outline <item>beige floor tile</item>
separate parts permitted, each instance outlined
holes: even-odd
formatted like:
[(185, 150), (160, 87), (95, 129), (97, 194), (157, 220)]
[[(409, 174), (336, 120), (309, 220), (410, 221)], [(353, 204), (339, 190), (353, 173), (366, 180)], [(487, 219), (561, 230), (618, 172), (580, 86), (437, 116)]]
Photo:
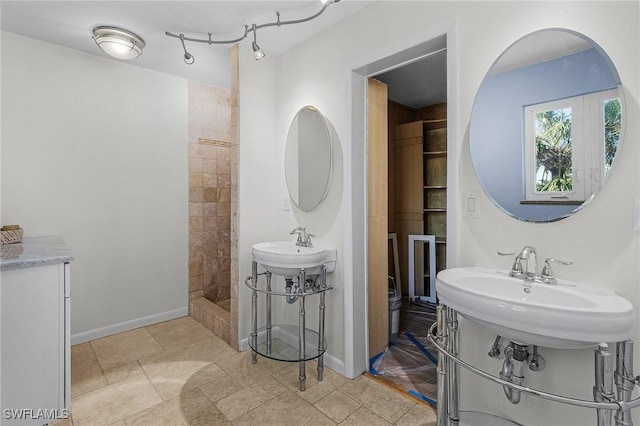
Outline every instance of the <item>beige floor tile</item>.
[(69, 418), (65, 419), (57, 420), (53, 421), (48, 425), (55, 426), (73, 426), (73, 421), (71, 415)]
[(347, 419), (343, 421), (340, 425), (365, 426), (386, 426), (391, 424), (382, 418), (378, 416), (371, 411), (365, 407), (360, 407), (357, 411), (350, 415)]
[(383, 418), (390, 423), (394, 423), (411, 409), (415, 403), (367, 377), (362, 375), (340, 387), (339, 390), (357, 401), (377, 415)]
[(284, 384), (292, 391), (304, 399), (313, 404), (348, 382), (348, 379), (336, 373), (332, 370), (326, 367), (324, 368), (323, 381), (317, 381), (317, 361), (306, 362), (306, 382), (305, 391), (299, 391), (299, 365), (296, 363), (289, 363), (284, 369), (272, 375), (278, 380)]
[(176, 397), (147, 409), (125, 419), (125, 425), (146, 426), (161, 426), (214, 425), (226, 425), (231, 423), (226, 418), (200, 390), (196, 388), (185, 392)]
[(211, 334), (209, 337), (193, 342), (186, 344), (183, 348), (170, 351), (165, 351), (161, 353), (140, 359), (139, 362), (145, 372), (154, 384), (169, 379), (177, 378), (196, 371), (213, 362), (227, 358), (235, 355), (238, 353), (229, 347), (223, 340)]
[(97, 360), (93, 360), (92, 362), (86, 362), (78, 364), (73, 364), (71, 370), (71, 396), (74, 397), (106, 386), (108, 383)]
[(432, 409), (428, 407), (424, 406), (420, 404), (415, 404), (413, 408), (396, 422), (396, 425), (401, 426), (436, 426), (437, 420), (436, 412)]
[(224, 371), (214, 363), (210, 363), (199, 369), (185, 373), (176, 377), (155, 377), (152, 381), (157, 391), (164, 400), (170, 399), (186, 391), (203, 385), (220, 378), (228, 377)]
[(91, 426), (108, 425), (123, 419), (131, 415), (157, 404), (162, 401), (149, 380), (143, 374), (128, 379), (76, 397), (71, 400), (74, 426), (87, 425)]
[(244, 425), (248, 426), (259, 425), (300, 426), (307, 425), (311, 426), (334, 425), (335, 423), (330, 419), (310, 404), (289, 390), (287, 392), (265, 403), (253, 410), (245, 414), (233, 422), (235, 426), (240, 426)]
[(214, 334), (191, 317), (185, 317), (163, 323), (164, 326), (160, 328), (147, 327), (147, 329), (160, 345), (168, 351), (170, 351), (183, 348), (186, 344), (205, 338), (210, 337)]
[(152, 334), (153, 334), (160, 331), (170, 327), (185, 320), (187, 318), (191, 318), (188, 316), (183, 316), (185, 317), (181, 317), (174, 319), (158, 323), (150, 325), (144, 328)]
[(319, 401), (315, 403), (315, 407), (336, 422), (339, 423), (343, 421), (361, 407), (361, 404), (352, 399), (341, 392), (336, 390), (331, 393)]
[(242, 385), (247, 386), (251, 385), (267, 377), (280, 371), (288, 366), (288, 363), (276, 361), (259, 356), (256, 364), (251, 364), (251, 351), (245, 351), (216, 362), (226, 373), (232, 377)]
[(117, 382), (125, 380), (133, 376), (139, 375), (144, 373), (142, 369), (137, 361), (132, 361), (132, 362), (124, 364), (108, 369), (103, 372), (106, 379), (109, 384), (117, 383)]
[(202, 391), (212, 402), (216, 402), (243, 389), (243, 386), (234, 379), (226, 374), (224, 376), (216, 378), (206, 383), (199, 386)]
[(105, 370), (143, 358), (156, 354), (164, 352), (164, 348), (155, 340), (147, 330), (143, 328), (133, 330), (92, 341), (91, 345), (102, 368)]
[(215, 406), (229, 419), (233, 420), (260, 406), (264, 403), (287, 391), (286, 387), (272, 377), (267, 377), (262, 380), (249, 387), (246, 387), (239, 391), (218, 401)]
[(71, 361), (72, 367), (77, 365), (81, 365), (87, 363), (97, 361), (96, 356), (89, 342), (79, 344), (71, 347)]

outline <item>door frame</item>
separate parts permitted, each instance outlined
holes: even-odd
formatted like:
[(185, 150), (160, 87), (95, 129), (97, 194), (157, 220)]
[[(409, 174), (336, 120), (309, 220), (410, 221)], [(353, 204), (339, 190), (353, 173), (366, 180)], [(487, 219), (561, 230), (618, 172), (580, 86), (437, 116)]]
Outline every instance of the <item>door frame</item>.
[(415, 61), (435, 51), (434, 44), (440, 38), (445, 37), (447, 53), (447, 145), (448, 149), (447, 166), (447, 268), (458, 265), (458, 231), (460, 223), (459, 206), (458, 167), (462, 142), (458, 137), (457, 24), (454, 19), (437, 25), (411, 37), (375, 51), (355, 60), (345, 68), (346, 93), (350, 107), (351, 133), (351, 151), (345, 152), (344, 195), (343, 200), (345, 228), (345, 247), (352, 247), (344, 254), (344, 282), (351, 282), (350, 289), (345, 288), (344, 297), (345, 348), (344, 361), (344, 372), (347, 377), (354, 378), (368, 369), (368, 348), (367, 245), (368, 241), (367, 232), (367, 187), (368, 183), (367, 162), (367, 78)]

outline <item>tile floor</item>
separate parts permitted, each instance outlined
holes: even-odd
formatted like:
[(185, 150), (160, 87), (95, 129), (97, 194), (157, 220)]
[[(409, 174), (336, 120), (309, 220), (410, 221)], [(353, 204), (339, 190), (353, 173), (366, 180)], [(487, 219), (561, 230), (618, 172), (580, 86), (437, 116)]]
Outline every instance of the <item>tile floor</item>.
[(257, 364), (251, 365), (250, 351), (238, 353), (191, 317), (185, 317), (72, 346), (72, 417), (56, 426), (105, 425), (215, 425), (222, 424), (245, 425), (435, 425), (436, 415), (431, 409), (404, 396), (365, 376), (350, 381), (325, 367), (324, 381), (317, 382), (314, 362), (307, 363), (307, 391), (298, 391), (298, 364), (278, 362), (259, 357)]

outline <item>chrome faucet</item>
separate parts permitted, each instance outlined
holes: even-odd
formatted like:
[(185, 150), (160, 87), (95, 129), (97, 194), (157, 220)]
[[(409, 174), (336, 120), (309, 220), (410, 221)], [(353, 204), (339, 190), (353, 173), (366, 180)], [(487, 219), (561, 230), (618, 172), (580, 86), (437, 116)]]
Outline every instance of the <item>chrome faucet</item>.
[[(536, 249), (531, 246), (525, 246), (516, 257), (515, 261), (522, 265), (522, 261), (526, 262), (520, 272), (525, 278), (532, 278), (534, 279), (538, 276), (537, 273), (538, 268), (537, 263), (537, 258)], [(534, 262), (534, 268), (532, 272), (529, 271), (529, 259), (533, 256)]]
[[(562, 261), (552, 258), (545, 259), (543, 268), (540, 274), (537, 273), (538, 269), (536, 249), (531, 246), (525, 246), (518, 254), (514, 253), (506, 253), (498, 252), (498, 254), (503, 256), (508, 255), (515, 255), (516, 256), (509, 274), (510, 277), (525, 279), (525, 285), (527, 281), (534, 281), (553, 285), (557, 284), (557, 280), (553, 275), (553, 270), (551, 267), (551, 263), (555, 262), (564, 265), (571, 265), (574, 263)], [(533, 271), (529, 271), (529, 262), (533, 256)]]
[(297, 246), (306, 247), (312, 247), (311, 237), (316, 236), (306, 232), (306, 228), (301, 227), (297, 227), (289, 233), (292, 235), (297, 234), (297, 238), (296, 243)]

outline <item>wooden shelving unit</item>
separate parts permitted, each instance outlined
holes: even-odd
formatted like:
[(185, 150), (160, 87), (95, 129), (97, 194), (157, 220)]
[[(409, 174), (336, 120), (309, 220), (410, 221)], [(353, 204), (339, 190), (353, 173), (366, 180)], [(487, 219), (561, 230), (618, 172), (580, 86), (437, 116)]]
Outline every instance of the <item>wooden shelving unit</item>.
[[(394, 143), (396, 179), (395, 189), (395, 220), (398, 237), (402, 282), (408, 282), (408, 234), (434, 235), (436, 239), (436, 272), (446, 268), (446, 244), (447, 144), (446, 129), (447, 123), (446, 119), (421, 120), (396, 126)], [(422, 243), (416, 243), (415, 254), (415, 287), (416, 295), (430, 296), (430, 289), (429, 256)]]
[[(424, 172), (424, 234), (436, 236), (436, 273), (446, 268), (446, 237), (447, 187), (447, 136), (446, 131), (447, 119), (425, 121), (424, 130), (423, 168)], [(424, 253), (424, 273), (423, 277), (424, 287), (428, 294), (429, 287), (427, 284), (431, 278), (428, 273), (429, 269), (429, 256)]]

